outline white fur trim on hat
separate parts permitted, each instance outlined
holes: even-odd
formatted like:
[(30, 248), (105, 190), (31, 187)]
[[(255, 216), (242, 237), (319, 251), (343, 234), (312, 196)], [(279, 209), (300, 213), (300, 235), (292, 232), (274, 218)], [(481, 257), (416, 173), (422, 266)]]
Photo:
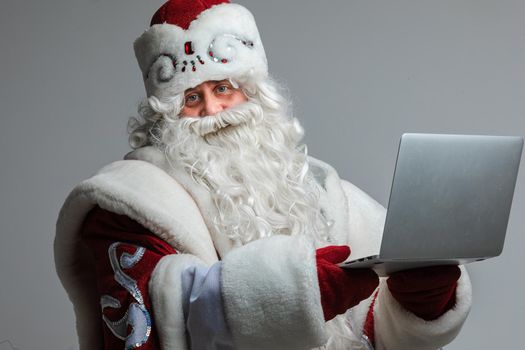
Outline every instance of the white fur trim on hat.
[[(262, 79), (267, 76), (267, 62), (265, 53), (253, 15), (241, 5), (225, 3), (214, 6), (204, 11), (192, 22), (187, 31), (175, 25), (166, 23), (154, 25), (137, 39), (134, 44), (135, 54), (142, 72), (145, 85), (148, 96), (155, 96), (159, 98), (176, 95), (203, 82), (210, 80), (220, 80), (230, 78), (241, 81)], [(185, 48), (186, 42), (191, 42), (192, 53), (187, 55)]]

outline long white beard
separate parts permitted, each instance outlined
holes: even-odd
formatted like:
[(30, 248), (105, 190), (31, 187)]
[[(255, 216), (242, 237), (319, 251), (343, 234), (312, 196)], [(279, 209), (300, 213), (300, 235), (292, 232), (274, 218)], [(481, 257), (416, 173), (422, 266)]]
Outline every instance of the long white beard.
[(306, 152), (298, 146), (303, 131), (296, 120), (288, 120), (279, 115), (265, 112), (259, 104), (252, 102), (247, 102), (216, 115), (200, 118), (182, 117), (164, 126), (162, 133), (162, 143), (171, 162), (179, 162), (197, 183), (208, 188), (219, 213), (213, 222), (216, 228), (234, 240), (244, 243), (275, 234), (284, 234), (288, 235), (305, 234), (322, 241), (326, 239), (328, 227), (318, 208), (319, 193), (312, 177), (309, 173)]

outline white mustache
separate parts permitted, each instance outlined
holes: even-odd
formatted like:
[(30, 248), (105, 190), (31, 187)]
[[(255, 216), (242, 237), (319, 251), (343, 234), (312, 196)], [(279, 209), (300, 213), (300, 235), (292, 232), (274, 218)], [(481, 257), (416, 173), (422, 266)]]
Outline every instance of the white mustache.
[(251, 102), (246, 102), (220, 112), (213, 116), (197, 117), (190, 117), (182, 116), (179, 120), (179, 126), (184, 129), (189, 129), (194, 133), (202, 137), (212, 133), (215, 133), (229, 126), (235, 126), (252, 123), (253, 124), (260, 122), (260, 119), (263, 114), (262, 108), (259, 104)]

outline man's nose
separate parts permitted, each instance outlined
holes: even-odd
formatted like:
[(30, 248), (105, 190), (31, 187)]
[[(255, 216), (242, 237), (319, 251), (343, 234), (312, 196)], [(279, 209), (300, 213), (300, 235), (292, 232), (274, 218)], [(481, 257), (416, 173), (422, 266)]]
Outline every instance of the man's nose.
[(224, 106), (220, 100), (212, 96), (205, 99), (205, 102), (204, 107), (202, 111), (202, 115), (200, 116), (212, 116), (224, 110)]

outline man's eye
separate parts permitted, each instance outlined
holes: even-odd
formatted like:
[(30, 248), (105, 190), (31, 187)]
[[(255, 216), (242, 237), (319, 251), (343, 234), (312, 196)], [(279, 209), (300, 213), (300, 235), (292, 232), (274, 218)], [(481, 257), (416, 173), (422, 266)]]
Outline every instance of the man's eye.
[(225, 85), (221, 85), (217, 87), (217, 92), (222, 93), (224, 93), (228, 91), (229, 90), (229, 86)]
[(191, 104), (197, 102), (199, 97), (198, 96), (197, 94), (190, 94), (192, 95), (188, 95), (185, 99), (185, 103), (187, 104)]

